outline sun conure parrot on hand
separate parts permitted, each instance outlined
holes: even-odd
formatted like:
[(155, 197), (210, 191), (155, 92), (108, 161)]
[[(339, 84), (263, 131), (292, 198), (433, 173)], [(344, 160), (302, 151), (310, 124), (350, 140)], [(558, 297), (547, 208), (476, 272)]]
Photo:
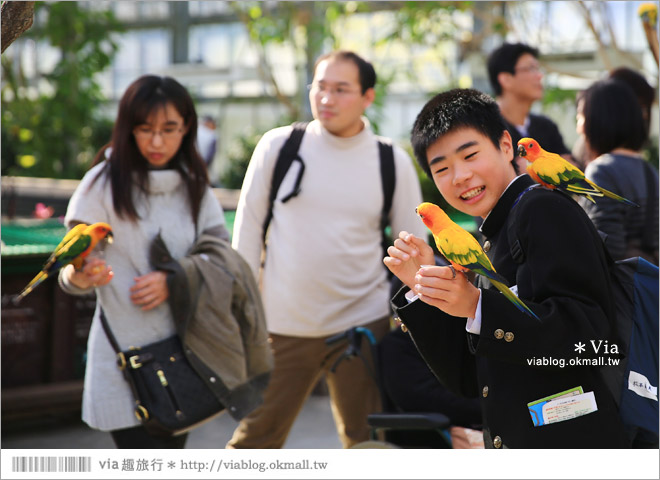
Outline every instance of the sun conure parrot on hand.
[(454, 222), (449, 217), (441, 208), (434, 204), (426, 202), (419, 205), (416, 211), (426, 226), (431, 230), (437, 247), (441, 254), (448, 260), (455, 270), (463, 272), (470, 270), (485, 277), (510, 301), (520, 310), (534, 318), (539, 319), (507, 286), (507, 281), (496, 272), (489, 259), (479, 243), (472, 235)]
[(640, 207), (637, 204), (603, 188), (586, 178), (583, 172), (557, 154), (545, 151), (533, 138), (522, 138), (518, 143), (518, 155), (531, 162), (527, 167), (527, 172), (538, 183), (551, 189), (557, 188), (566, 192), (583, 196), (595, 204), (594, 197), (608, 197), (631, 206)]
[(33, 278), (23, 290), (13, 301), (17, 303), (28, 294), (42, 282), (68, 264), (73, 264), (78, 271), (82, 267), (84, 258), (92, 251), (99, 241), (107, 237), (109, 242), (112, 242), (112, 229), (107, 223), (99, 222), (91, 225), (83, 224), (78, 224), (69, 230), (50, 256), (40, 272)]

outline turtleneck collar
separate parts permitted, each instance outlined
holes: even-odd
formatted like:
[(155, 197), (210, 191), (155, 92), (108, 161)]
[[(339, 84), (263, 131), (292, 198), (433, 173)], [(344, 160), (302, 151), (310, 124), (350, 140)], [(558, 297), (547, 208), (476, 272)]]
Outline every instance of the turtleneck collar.
[(350, 137), (340, 137), (333, 134), (326, 129), (318, 120), (314, 120), (311, 124), (312, 128), (317, 129), (324, 141), (329, 142), (334, 148), (341, 149), (349, 149), (363, 142), (367, 138), (371, 137), (373, 134), (369, 120), (363, 115), (361, 119), (365, 127), (357, 134)]
[(177, 170), (169, 169), (162, 170), (149, 170), (149, 189), (151, 194), (164, 194), (172, 192), (179, 188), (182, 183), (182, 178), (180, 174)]
[(486, 218), (479, 229), (482, 234), (488, 238), (493, 236), (498, 232), (505, 222), (511, 209), (519, 196), (525, 189), (535, 184), (529, 175), (523, 174), (516, 178), (506, 189), (493, 209)]

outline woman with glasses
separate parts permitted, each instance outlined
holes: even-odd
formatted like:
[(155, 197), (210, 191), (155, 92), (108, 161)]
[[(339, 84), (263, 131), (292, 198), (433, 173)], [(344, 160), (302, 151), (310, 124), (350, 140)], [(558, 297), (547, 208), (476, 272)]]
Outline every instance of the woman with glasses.
[(75, 271), (71, 265), (60, 273), (60, 284), (67, 293), (82, 295), (95, 290), (98, 304), (89, 335), (82, 411), (83, 420), (93, 428), (111, 432), (117, 448), (184, 448), (186, 435), (162, 438), (149, 435), (134, 414), (134, 397), (115, 360), (116, 356), (100, 321), (100, 305), (121, 349), (152, 343), (172, 336), (176, 331), (168, 301), (169, 293), (166, 272), (152, 269), (149, 253), (152, 243), (159, 234), (174, 260), (185, 256), (203, 231), (229, 240), (222, 209), (210, 188), (205, 166), (196, 149), (197, 117), (192, 99), (184, 87), (172, 78), (147, 75), (139, 78), (129, 86), (121, 99), (111, 141), (97, 153), (94, 165), (84, 177), (71, 198), (64, 223), (70, 228), (79, 223), (108, 222), (113, 229), (114, 242), (104, 250), (103, 255), (88, 260), (82, 271)]

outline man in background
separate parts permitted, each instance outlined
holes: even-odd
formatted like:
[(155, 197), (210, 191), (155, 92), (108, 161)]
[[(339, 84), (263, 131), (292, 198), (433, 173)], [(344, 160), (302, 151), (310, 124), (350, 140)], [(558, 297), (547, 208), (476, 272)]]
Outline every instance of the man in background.
[[(512, 139), (514, 146), (522, 137), (532, 137), (546, 150), (560, 155), (572, 162), (570, 151), (565, 145), (561, 134), (556, 124), (546, 116), (531, 113), (532, 104), (543, 98), (544, 90), (542, 82), (543, 72), (538, 59), (539, 53), (536, 48), (520, 43), (504, 43), (489, 55), (487, 64), (490, 83)], [(519, 171), (524, 171), (527, 163), (518, 157)]]
[[(367, 415), (380, 410), (380, 395), (372, 375), (360, 359), (344, 360), (332, 368), (348, 347), (348, 340), (326, 345), (328, 338), (358, 326), (369, 328), (378, 340), (390, 330), (389, 284), (384, 266), (380, 220), (384, 199), (380, 168), (379, 141), (363, 114), (375, 98), (376, 74), (372, 65), (353, 52), (339, 51), (321, 56), (316, 63), (309, 95), (314, 120), (307, 125), (298, 153), (305, 165), (299, 193), (288, 201), (281, 201), (292, 189), (298, 168), (290, 167), (273, 205), (264, 264), (261, 268), (265, 218), (269, 208), (269, 192), (275, 164), (280, 150), (293, 131), (291, 126), (277, 128), (265, 133), (255, 148), (247, 170), (238, 204), (232, 245), (246, 260), (260, 280), (275, 366), (264, 396), (264, 404), (240, 422), (227, 448), (281, 448), (297, 416), (319, 379), (325, 374), (337, 431), (344, 448), (369, 439)], [(399, 146), (393, 146), (395, 185), (390, 216), (392, 231), (414, 231), (416, 235), (425, 236), (425, 228), (414, 212), (421, 199), (419, 181), (411, 159)], [(362, 352), (368, 354), (369, 346), (363, 338)]]
[(199, 152), (207, 167), (207, 170), (210, 170), (211, 164), (214, 158), (217, 148), (216, 125), (214, 118), (208, 115), (204, 115), (198, 125), (197, 138), (197, 144)]

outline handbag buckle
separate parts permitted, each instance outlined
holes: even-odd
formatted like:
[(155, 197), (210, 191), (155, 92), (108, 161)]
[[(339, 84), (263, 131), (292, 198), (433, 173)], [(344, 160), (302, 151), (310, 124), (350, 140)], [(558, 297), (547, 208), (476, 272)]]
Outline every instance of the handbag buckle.
[(148, 420), (149, 419), (149, 415), (147, 409), (140, 404), (136, 404), (135, 411), (134, 410), (135, 415), (140, 422), (144, 422)]
[(126, 367), (127, 365), (126, 358), (123, 352), (119, 352), (118, 354), (117, 352), (117, 364), (120, 370), (123, 371)]
[(129, 358), (129, 361), (131, 368), (136, 369), (142, 367), (142, 363), (139, 362), (140, 355), (134, 355)]

